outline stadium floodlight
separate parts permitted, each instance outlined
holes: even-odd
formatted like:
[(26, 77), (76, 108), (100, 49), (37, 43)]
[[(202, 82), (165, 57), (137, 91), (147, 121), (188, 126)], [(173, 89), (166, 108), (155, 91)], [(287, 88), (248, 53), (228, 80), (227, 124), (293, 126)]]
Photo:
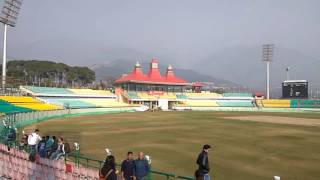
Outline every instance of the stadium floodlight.
[(4, 24), (4, 29), (3, 48), (3, 54), (2, 73), (2, 86), (3, 90), (5, 90), (6, 80), (6, 51), (7, 31), (7, 26), (15, 27), (17, 18), (18, 18), (19, 12), (22, 4), (22, 0), (4, 0), (1, 13), (0, 14), (0, 22)]
[(290, 73), (289, 75), (290, 71), (289, 73), (290, 69), (289, 65), (286, 69), (286, 80), (290, 80)]
[(262, 60), (266, 62), (267, 62), (267, 68), (266, 73), (267, 71), (266, 83), (267, 95), (267, 99), (271, 98), (270, 97), (270, 63), (272, 62), (273, 58), (273, 54), (274, 44), (264, 44), (262, 50), (263, 48), (262, 56)]

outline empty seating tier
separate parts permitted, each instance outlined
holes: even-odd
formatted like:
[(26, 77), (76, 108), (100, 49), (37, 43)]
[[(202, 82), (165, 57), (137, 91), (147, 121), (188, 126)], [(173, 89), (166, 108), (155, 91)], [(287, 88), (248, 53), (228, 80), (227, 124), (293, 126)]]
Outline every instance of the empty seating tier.
[(152, 100), (156, 100), (157, 98), (155, 96), (151, 95), (146, 92), (138, 92), (136, 93), (139, 98), (141, 99)]
[(63, 95), (70, 94), (74, 94), (73, 92), (65, 88), (61, 88), (49, 87), (44, 87), (28, 86), (23, 87), (35, 93), (40, 94), (65, 94)]
[(259, 107), (274, 108), (290, 108), (290, 100), (284, 100), (274, 99), (270, 99), (268, 100), (257, 100), (257, 103)]
[(222, 95), (217, 93), (186, 93), (186, 96), (191, 99), (212, 99), (222, 97)]
[(32, 109), (16, 106), (11, 104), (6, 101), (2, 100), (0, 100), (0, 112), (6, 114), (11, 114), (18, 113), (29, 112), (33, 111)]
[(218, 102), (219, 106), (224, 107), (253, 107), (253, 105), (252, 101), (246, 100), (217, 100), (217, 104)]
[(65, 107), (66, 108), (76, 109), (83, 108), (93, 108), (98, 107), (95, 105), (78, 99), (58, 98), (43, 98), (45, 101), (50, 103), (53, 104)]
[(291, 108), (320, 108), (320, 100), (291, 100), (290, 105)]
[(182, 105), (190, 107), (217, 107), (220, 105), (218, 104), (217, 103), (217, 102), (213, 100), (188, 100)]
[(136, 92), (132, 91), (127, 91), (127, 93), (126, 93), (130, 100), (131, 99), (140, 99)]
[(69, 90), (75, 94), (84, 95), (113, 95), (110, 91), (102, 90), (85, 89), (67, 89)]
[(250, 93), (223, 93), (223, 97), (252, 97), (252, 94)]
[(62, 109), (62, 107), (55, 105), (51, 104), (47, 104), (35, 99), (31, 97), (23, 96), (0, 96), (0, 99), (9, 103), (15, 106), (26, 108), (34, 110), (53, 110)]

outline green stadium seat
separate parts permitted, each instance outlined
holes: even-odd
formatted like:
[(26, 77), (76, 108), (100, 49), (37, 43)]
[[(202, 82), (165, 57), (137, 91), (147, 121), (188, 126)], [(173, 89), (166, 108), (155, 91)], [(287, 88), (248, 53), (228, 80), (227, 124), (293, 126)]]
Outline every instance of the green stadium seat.
[(0, 101), (0, 113), (9, 114), (21, 113), (28, 112), (32, 112), (33, 110), (26, 108), (16, 106), (9, 103), (5, 101), (1, 100)]
[(63, 88), (47, 87), (43, 87), (29, 86), (25, 86), (23, 87), (35, 93), (40, 94), (73, 94), (75, 93), (69, 90), (70, 89)]
[(253, 107), (252, 101), (246, 100), (217, 100), (217, 104), (218, 102), (219, 106), (224, 107)]

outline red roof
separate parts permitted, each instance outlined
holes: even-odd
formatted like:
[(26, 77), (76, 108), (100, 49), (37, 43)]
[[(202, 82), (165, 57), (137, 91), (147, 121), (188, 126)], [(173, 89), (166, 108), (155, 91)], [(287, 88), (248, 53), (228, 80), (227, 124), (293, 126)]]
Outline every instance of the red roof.
[(130, 74), (126, 75), (124, 75), (115, 81), (116, 83), (127, 82), (146, 83), (168, 84), (181, 84), (186, 85), (187, 81), (175, 76), (171, 66), (168, 67), (165, 77), (161, 75), (158, 67), (158, 63), (157, 59), (153, 58), (150, 64), (150, 68), (149, 71), (147, 75), (143, 74), (139, 63), (136, 64), (134, 69)]

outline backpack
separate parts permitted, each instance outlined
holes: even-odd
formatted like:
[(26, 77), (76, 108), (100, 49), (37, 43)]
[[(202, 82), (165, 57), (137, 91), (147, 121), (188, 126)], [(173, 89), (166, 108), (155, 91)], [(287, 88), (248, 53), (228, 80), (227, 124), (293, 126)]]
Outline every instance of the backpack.
[(69, 143), (65, 143), (64, 146), (65, 153), (70, 153), (71, 151), (71, 149)]

